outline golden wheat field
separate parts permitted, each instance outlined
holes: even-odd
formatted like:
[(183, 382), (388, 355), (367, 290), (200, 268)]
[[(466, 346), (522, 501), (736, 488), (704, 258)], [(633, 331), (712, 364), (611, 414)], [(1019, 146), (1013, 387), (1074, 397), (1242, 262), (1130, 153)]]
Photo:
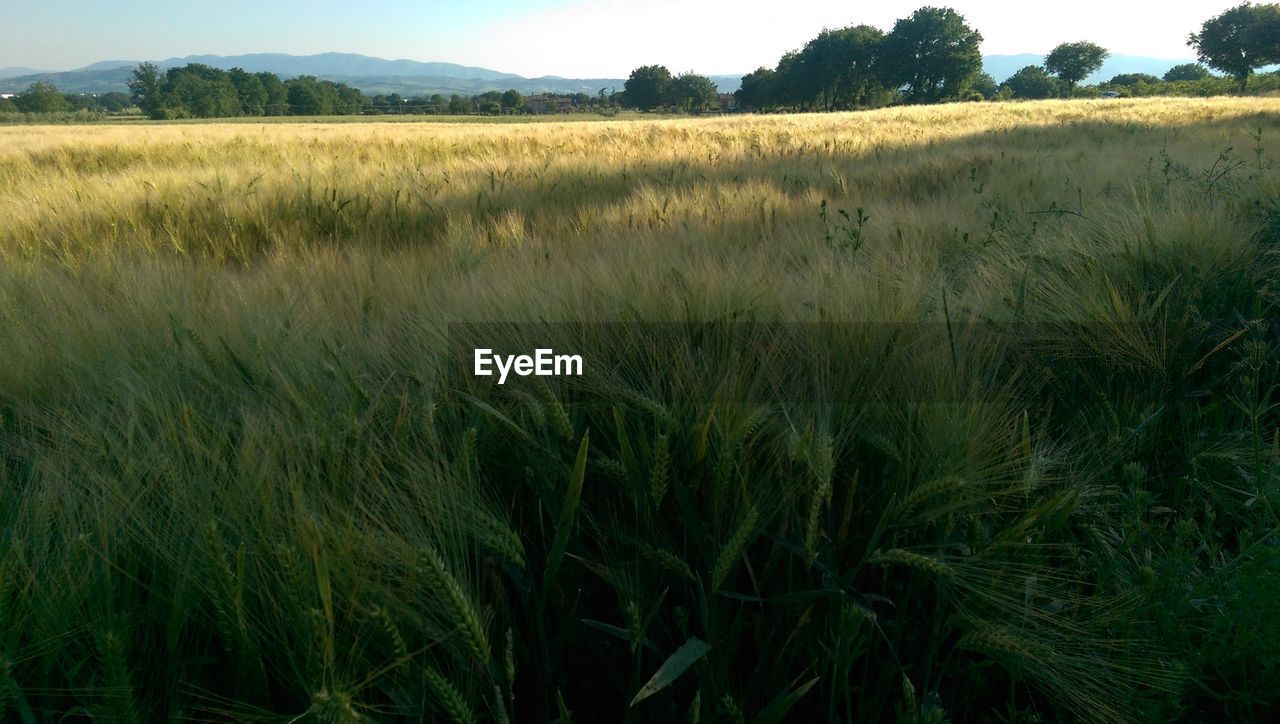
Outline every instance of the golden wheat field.
[[(959, 104), (847, 113), (545, 123), (223, 123), (0, 127), (0, 719), (39, 720), (67, 710), (101, 720), (812, 721), (991, 721), (1264, 719), (1280, 705), (1280, 555), (1276, 250), (1280, 238), (1280, 100), (1214, 98)], [(615, 323), (812, 323), (888, 322), (945, 329), (933, 347), (873, 358), (873, 342), (814, 338), (833, 355), (817, 396), (800, 401), (734, 397), (753, 383), (747, 366), (676, 367), (654, 351), (634, 365), (669, 379), (647, 387), (608, 377), (583, 387), (552, 380), (516, 390), (453, 385), (449, 324), (489, 322), (575, 344), (599, 329), (595, 350), (627, 344)]]

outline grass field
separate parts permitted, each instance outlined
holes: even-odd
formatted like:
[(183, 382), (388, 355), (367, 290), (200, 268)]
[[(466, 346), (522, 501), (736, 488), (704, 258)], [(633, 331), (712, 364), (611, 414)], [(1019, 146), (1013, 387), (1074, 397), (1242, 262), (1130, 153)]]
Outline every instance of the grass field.
[[(1280, 243), (1280, 102), (1271, 98), (941, 105), (850, 114), (519, 124), (170, 124), (0, 127), (0, 719), (37, 722), (64, 713), (104, 720), (819, 721), (1266, 720), (1280, 711), (1280, 460), (1277, 253)], [(632, 348), (627, 372), (511, 388), (458, 385), (455, 324), (481, 322), (604, 354), (627, 344), (628, 324), (794, 324), (830, 355), (805, 398), (756, 396), (752, 365), (725, 358), (700, 366), (673, 364), (663, 348)], [(945, 331), (932, 344), (878, 356), (880, 324)]]

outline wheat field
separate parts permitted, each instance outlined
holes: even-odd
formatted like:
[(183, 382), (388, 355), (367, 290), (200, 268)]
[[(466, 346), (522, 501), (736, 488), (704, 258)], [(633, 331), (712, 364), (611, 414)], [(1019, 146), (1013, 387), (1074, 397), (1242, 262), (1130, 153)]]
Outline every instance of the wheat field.
[[(1264, 719), (1280, 707), (1280, 446), (1274, 398), (1280, 382), (1276, 279), (1280, 227), (1280, 100), (1218, 98), (963, 104), (831, 114), (539, 123), (226, 123), (0, 127), (0, 719), (38, 721), (64, 714), (114, 721), (987, 721)], [(752, 366), (721, 358), (703, 366), (673, 364), (668, 348), (637, 346), (628, 325), (728, 322), (811, 330), (826, 367), (806, 397), (759, 396)], [(554, 378), (508, 390), (457, 383), (454, 348), (478, 322), (492, 335), (537, 333), (591, 355), (627, 349), (622, 371), (579, 384)], [(941, 330), (931, 343), (890, 355), (867, 322)]]

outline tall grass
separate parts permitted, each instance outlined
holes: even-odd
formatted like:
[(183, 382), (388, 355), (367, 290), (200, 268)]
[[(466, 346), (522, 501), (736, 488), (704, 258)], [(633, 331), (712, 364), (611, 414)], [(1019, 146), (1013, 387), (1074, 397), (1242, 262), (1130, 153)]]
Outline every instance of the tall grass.
[[(1274, 156), (1280, 109), (1273, 100), (1072, 102), (895, 109), (860, 114), (523, 125), (201, 125), (0, 129), (0, 481), (0, 703), (7, 718), (379, 720), (1002, 720), (1266, 717), (1280, 689), (1278, 566), (1275, 283), (1280, 181)], [(872, 359), (878, 338), (814, 340), (835, 353), (808, 397), (762, 397), (747, 365), (677, 365), (658, 348), (636, 348), (616, 374), (503, 390), (457, 384), (450, 323), (539, 323), (557, 350), (581, 342), (602, 353), (630, 344), (612, 323), (919, 323), (947, 330), (935, 345)]]

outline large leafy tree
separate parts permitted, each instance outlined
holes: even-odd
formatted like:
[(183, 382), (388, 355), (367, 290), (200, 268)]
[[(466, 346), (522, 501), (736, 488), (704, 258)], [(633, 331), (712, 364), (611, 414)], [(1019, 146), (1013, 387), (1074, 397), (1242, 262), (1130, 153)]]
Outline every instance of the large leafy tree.
[(163, 101), (160, 75), (156, 64), (144, 62), (135, 67), (128, 85), (133, 102), (147, 115), (157, 119), (162, 113)]
[(18, 110), (29, 113), (40, 113), (63, 112), (70, 110), (72, 106), (54, 84), (46, 82), (35, 82), (24, 91), (16, 96), (14, 100)]
[(762, 67), (742, 77), (740, 88), (735, 94), (740, 105), (753, 110), (763, 110), (778, 106), (777, 93), (777, 72), (769, 68)]
[(509, 89), (501, 95), (501, 104), (503, 109), (509, 111), (515, 111), (523, 107), (524, 101), (522, 94), (518, 91), (514, 89)]
[(179, 116), (191, 116), (203, 118), (237, 116), (243, 113), (236, 88), (227, 72), (201, 64), (189, 64), (180, 68), (172, 68), (165, 72), (164, 86), (165, 106)]
[(124, 93), (114, 91), (103, 94), (99, 100), (99, 105), (104, 109), (110, 112), (119, 112), (129, 108), (131, 101), (129, 95)]
[(667, 104), (681, 109), (686, 112), (698, 112), (706, 109), (716, 102), (718, 95), (717, 88), (713, 81), (704, 76), (692, 73), (684, 73), (676, 78), (668, 85)]
[(909, 101), (916, 102), (935, 102), (957, 97), (969, 84), (972, 78), (981, 71), (982, 62), (980, 50), (981, 34), (967, 25), (964, 17), (950, 8), (924, 7), (917, 10), (908, 18), (898, 20), (893, 29), (885, 38), (884, 57), (885, 78), (891, 84), (904, 90)]
[(624, 85), (624, 95), (627, 105), (644, 110), (651, 110), (663, 105), (668, 95), (668, 87), (672, 81), (671, 73), (666, 67), (659, 65), (642, 66), (634, 70)]
[(809, 89), (825, 109), (861, 104), (878, 84), (877, 71), (885, 34), (873, 26), (861, 25), (834, 30), (826, 29), (804, 46), (799, 58)]
[(1082, 80), (1099, 69), (1109, 54), (1107, 50), (1093, 43), (1081, 42), (1063, 43), (1054, 48), (1046, 58), (1044, 64), (1045, 70), (1061, 79), (1066, 85), (1068, 96), (1073, 95), (1076, 85)]
[(995, 97), (999, 90), (998, 85), (990, 74), (981, 71), (972, 78), (969, 85), (969, 89), (982, 95), (984, 99), (990, 100)]
[(331, 99), (326, 99), (325, 95), (316, 78), (309, 76), (302, 76), (285, 81), (290, 115), (323, 115), (331, 112)]
[(1280, 5), (1274, 4), (1256, 5), (1246, 2), (1206, 21), (1199, 32), (1190, 35), (1187, 43), (1197, 51), (1200, 60), (1207, 65), (1230, 75), (1236, 80), (1242, 93), (1247, 91), (1249, 78), (1255, 69), (1273, 63), (1280, 62)]
[(288, 115), (289, 111), (288, 90), (282, 80), (274, 74), (269, 72), (260, 72), (255, 74), (263, 87), (265, 95), (264, 114), (268, 116), (281, 116)]
[(229, 71), (229, 78), (237, 93), (242, 111), (245, 115), (256, 116), (264, 115), (267, 101), (267, 92), (258, 76), (238, 68), (234, 68)]
[(812, 96), (808, 95), (804, 69), (798, 51), (791, 51), (784, 54), (777, 63), (774, 91), (774, 98), (777, 105), (795, 108), (805, 108), (812, 100)]

